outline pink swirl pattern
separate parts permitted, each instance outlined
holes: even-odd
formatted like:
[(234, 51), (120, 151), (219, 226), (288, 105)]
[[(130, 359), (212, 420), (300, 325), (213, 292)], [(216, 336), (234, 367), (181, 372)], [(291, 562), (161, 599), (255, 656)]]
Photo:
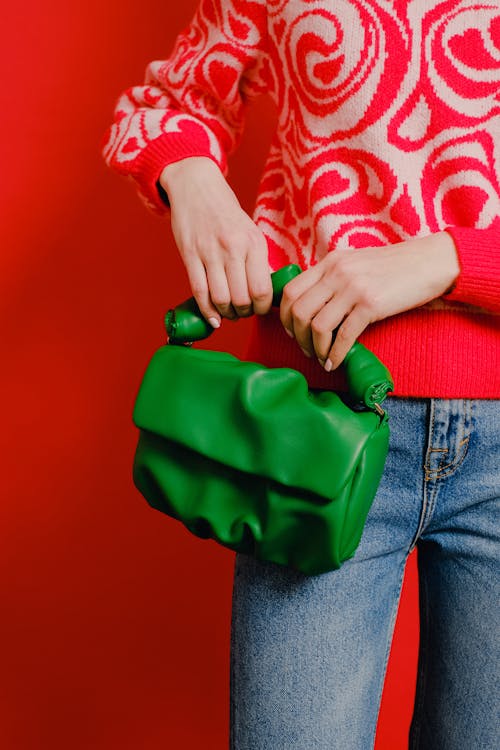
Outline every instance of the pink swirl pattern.
[[(380, 3), (367, 2), (363, 0), (339, 0), (334, 4), (327, 4), (323, 7), (310, 3), (289, 3), (280, 16), (280, 20), (271, 25), (271, 55), (275, 65), (285, 65), (285, 74), (276, 93), (280, 115), (280, 124), (295, 120), (303, 142), (324, 142), (334, 137), (352, 135), (365, 129), (391, 101), (404, 73), (404, 67), (399, 64), (407, 58), (408, 35), (403, 21), (397, 16), (387, 14)], [(304, 9), (297, 13), (297, 5)]]
[(500, 214), (500, 7), (497, 0), (337, 0), (333, 3), (303, 0), (201, 0), (192, 22), (178, 37), (172, 52), (165, 60), (150, 63), (144, 85), (131, 88), (120, 99), (104, 153), (110, 165), (136, 178), (144, 199), (159, 212), (166, 210), (155, 187), (159, 168), (169, 162), (192, 155), (207, 155), (227, 170), (227, 157), (235, 150), (242, 133), (247, 102), (264, 91), (270, 95), (278, 108), (276, 130), (262, 176), (254, 217), (269, 239), (271, 265), (275, 267), (287, 258), (306, 267), (336, 248), (390, 243), (457, 225), (480, 229), (491, 227)]
[(444, 226), (462, 226), (486, 229), (492, 226), (499, 217), (499, 206), (500, 184), (496, 168), (495, 145), (490, 135), (483, 131), (473, 135), (453, 138), (444, 143), (431, 154), (422, 175), (422, 193), (425, 197), (424, 201), (428, 224), (432, 231), (437, 231)]
[(419, 149), (432, 138), (438, 137), (444, 128), (475, 126), (479, 123), (487, 122), (500, 113), (500, 7), (498, 2), (479, 2), (447, 0), (426, 11), (426, 3), (422, 3), (422, 15), (416, 22), (416, 31), (420, 29), (419, 37), (414, 32), (413, 59), (413, 84), (411, 92), (402, 102), (388, 129), (389, 139), (401, 149), (408, 151)]

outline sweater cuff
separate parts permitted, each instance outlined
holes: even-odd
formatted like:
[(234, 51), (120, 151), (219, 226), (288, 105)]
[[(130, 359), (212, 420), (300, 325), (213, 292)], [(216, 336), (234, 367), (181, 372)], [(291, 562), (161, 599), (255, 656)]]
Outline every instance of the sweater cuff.
[(484, 229), (479, 229), (460, 227), (447, 227), (446, 231), (451, 235), (456, 247), (460, 268), (460, 273), (451, 291), (442, 297), (446, 300), (461, 302), (491, 310), (500, 310), (500, 228)]
[(191, 120), (182, 122), (180, 130), (164, 133), (147, 144), (133, 163), (130, 172), (137, 184), (141, 195), (149, 207), (158, 214), (165, 214), (169, 207), (167, 195), (160, 187), (158, 181), (163, 170), (167, 165), (189, 157), (206, 157), (212, 159), (225, 175), (227, 171), (227, 161), (224, 151), (218, 147), (219, 154), (215, 155), (213, 146), (206, 131), (200, 123)]

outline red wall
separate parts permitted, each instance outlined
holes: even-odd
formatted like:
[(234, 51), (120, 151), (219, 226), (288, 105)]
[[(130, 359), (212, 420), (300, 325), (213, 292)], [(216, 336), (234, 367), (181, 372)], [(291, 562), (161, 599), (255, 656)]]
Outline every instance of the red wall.
[[(4, 750), (203, 748), (217, 750), (227, 746), (228, 700), (228, 646), (233, 554), (210, 543), (195, 540), (176, 523), (149, 508), (131, 484), (131, 466), (136, 437), (130, 410), (144, 366), (155, 347), (162, 343), (162, 311), (190, 292), (166, 223), (145, 211), (127, 182), (107, 172), (100, 158), (99, 144), (118, 94), (129, 84), (141, 81), (146, 62), (168, 53), (177, 30), (189, 20), (196, 2), (168, 3), (157, 0), (70, 3), (59, 0), (44, 2), (5, 3), (0, 31), (2, 136), (0, 142), (2, 227), (0, 289), (2, 429), (0, 436), (3, 473), (0, 554), (2, 616), (0, 620), (0, 747)], [(377, 750), (404, 749), (412, 698), (417, 618), (414, 568), (412, 564), (398, 628), (380, 722)], [(232, 163), (231, 181), (244, 206), (250, 210), (273, 116), (265, 100), (251, 112), (246, 139)], [(243, 343), (228, 324), (218, 340), (240, 354)]]

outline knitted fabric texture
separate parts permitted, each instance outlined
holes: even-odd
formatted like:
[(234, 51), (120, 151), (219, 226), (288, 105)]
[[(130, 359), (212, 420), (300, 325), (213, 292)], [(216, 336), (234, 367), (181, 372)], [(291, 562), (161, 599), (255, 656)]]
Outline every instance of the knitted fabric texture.
[[(169, 210), (158, 192), (157, 181), (165, 165), (190, 156), (209, 156), (227, 174), (227, 159), (241, 140), (247, 104), (267, 92), (277, 105), (277, 123), (260, 184), (253, 218), (267, 238), (271, 271), (293, 261), (306, 270), (332, 250), (389, 245), (447, 229), (456, 245), (461, 272), (451, 293), (427, 305), (370, 325), (359, 339), (383, 359), (395, 376), (395, 395), (423, 397), (500, 397), (500, 8), (498, 0), (391, 0), (338, 0), (334, 3), (305, 0), (202, 0), (190, 25), (180, 33), (169, 58), (149, 64), (144, 84), (128, 89), (117, 102), (114, 121), (106, 136), (105, 159), (116, 171), (134, 178), (145, 204), (161, 215)], [(305, 373), (312, 387), (342, 387), (341, 374), (326, 375), (317, 363), (307, 360), (283, 332), (276, 313), (256, 321), (249, 356), (271, 366), (292, 366)]]

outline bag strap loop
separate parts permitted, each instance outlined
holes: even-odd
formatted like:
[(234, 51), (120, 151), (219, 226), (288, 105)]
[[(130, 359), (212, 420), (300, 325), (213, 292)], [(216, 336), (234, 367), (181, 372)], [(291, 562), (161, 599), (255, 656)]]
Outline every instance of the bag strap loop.
[[(369, 350), (359, 342), (355, 342), (343, 361), (350, 395), (354, 403), (363, 405), (383, 416), (383, 411), (380, 406), (394, 386), (392, 377), (385, 365)], [(194, 298), (192, 297), (176, 307), (168, 311), (165, 317), (165, 324), (169, 344), (188, 345), (206, 338), (215, 330), (202, 315)], [(279, 306), (285, 285), (302, 272), (297, 264), (290, 264), (271, 274), (273, 289), (273, 306)]]

